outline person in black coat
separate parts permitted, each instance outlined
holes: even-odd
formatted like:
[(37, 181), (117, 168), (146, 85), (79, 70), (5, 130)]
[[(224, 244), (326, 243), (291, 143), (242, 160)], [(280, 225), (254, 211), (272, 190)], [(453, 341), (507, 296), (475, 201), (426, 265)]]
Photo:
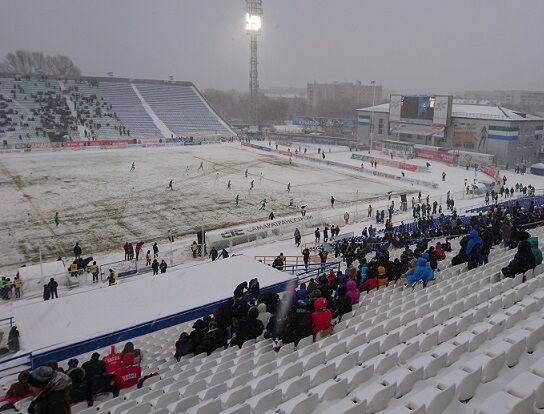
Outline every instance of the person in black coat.
[(209, 258), (210, 257), (212, 261), (215, 261), (217, 259), (218, 255), (217, 249), (215, 247), (211, 247), (213, 248), (210, 250)]
[(164, 259), (161, 262), (159, 268), (160, 266), (161, 274), (166, 272), (168, 266), (167, 265), (167, 264)]
[(46, 301), (50, 299), (50, 293), (49, 286), (48, 284), (44, 284), (43, 287), (43, 297), (44, 301)]
[(178, 362), (182, 356), (189, 355), (193, 353), (193, 346), (192, 342), (188, 333), (182, 332), (179, 337), (175, 344), (176, 351), (174, 357)]
[(510, 262), (506, 268), (500, 269), (505, 277), (515, 277), (515, 275), (523, 273), (535, 267), (535, 260), (531, 250), (531, 246), (527, 240), (523, 240), (518, 243), (518, 249), (514, 257)]
[(77, 259), (81, 256), (82, 252), (82, 250), (78, 243), (76, 243), (73, 249), (73, 251), (75, 259)]
[(249, 310), (249, 306), (247, 302), (241, 298), (235, 298), (232, 308), (232, 317), (238, 321), (247, 316)]
[(52, 277), (48, 283), (49, 288), (50, 296), (51, 299), (58, 298), (57, 287), (58, 289), (58, 284), (53, 277)]
[(81, 368), (85, 371), (87, 377), (89, 378), (102, 372), (106, 372), (106, 365), (104, 361), (100, 360), (100, 354), (95, 352), (91, 356), (90, 360), (82, 364)]
[(246, 341), (251, 339), (255, 339), (261, 335), (264, 329), (263, 323), (258, 319), (259, 313), (258, 309), (254, 307), (249, 309), (247, 316), (239, 320), (238, 326), (233, 337), (230, 343), (232, 347), (237, 345), (241, 348), (242, 344)]
[(191, 341), (193, 345), (194, 354), (197, 355), (199, 352), (199, 348), (201, 344), (203, 338), (206, 332), (205, 331), (205, 324), (202, 319), (198, 319), (193, 325), (193, 330), (189, 335)]
[(260, 296), (260, 297), (257, 302), (260, 303), (264, 303), (266, 306), (266, 312), (271, 313), (272, 315), (276, 314), (276, 311), (278, 306), (280, 302), (280, 299), (278, 294), (273, 292), (267, 292)]
[(347, 290), (346, 286), (340, 286), (338, 289), (337, 295), (332, 305), (333, 311), (333, 317), (336, 318), (340, 317), (345, 314), (352, 311), (352, 305), (351, 298), (347, 294)]
[(219, 329), (215, 321), (211, 321), (209, 324), (208, 331), (204, 336), (200, 345), (199, 353), (205, 352), (208, 356), (214, 351), (219, 348), (224, 348), (226, 345), (225, 335), (223, 331)]
[(158, 273), (159, 267), (160, 267), (159, 263), (157, 259), (154, 259), (152, 264), (151, 266), (153, 271), (153, 275), (157, 275)]
[(72, 381), (72, 385), (70, 389), (70, 404), (75, 404), (83, 401), (87, 401), (88, 406), (92, 406), (92, 395), (90, 387), (86, 377), (86, 372), (81, 368), (77, 367), (68, 371), (67, 374)]

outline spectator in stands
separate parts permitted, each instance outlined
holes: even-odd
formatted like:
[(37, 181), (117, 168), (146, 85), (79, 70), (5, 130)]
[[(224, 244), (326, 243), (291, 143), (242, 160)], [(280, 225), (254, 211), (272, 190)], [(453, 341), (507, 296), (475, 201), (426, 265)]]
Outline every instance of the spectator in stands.
[(440, 261), (444, 260), (446, 256), (444, 251), (440, 242), (437, 242), (435, 247), (435, 251), (437, 255), (438, 260)]
[(142, 360), (143, 360), (143, 354), (141, 350), (139, 349), (135, 349), (134, 344), (130, 341), (125, 344), (125, 345), (122, 352), (121, 353), (121, 357), (123, 357), (128, 353), (130, 352), (134, 354), (134, 360), (133, 364), (140, 365)]
[(428, 250), (427, 251), (429, 264), (433, 272), (437, 270), (438, 266), (438, 256), (436, 253), (434, 246), (430, 246)]
[(258, 300), (260, 292), (260, 284), (257, 278), (255, 278), (250, 280), (248, 288), (248, 291), (250, 298), (251, 303), (255, 303)]
[(102, 372), (106, 372), (107, 368), (105, 362), (99, 359), (101, 355), (95, 352), (91, 356), (90, 360), (82, 364), (82, 368), (85, 372), (88, 378), (90, 378)]
[(28, 379), (28, 383), (31, 390), (36, 396), (28, 408), (28, 413), (45, 414), (70, 414), (71, 412), (69, 396), (69, 392), (71, 384), (70, 378), (65, 374), (58, 371), (54, 371), (51, 367), (45, 366), (40, 366), (32, 371)]
[(116, 370), (114, 374), (115, 381), (117, 389), (121, 390), (127, 388), (129, 388), (137, 384), (141, 376), (141, 367), (134, 364), (135, 355), (129, 352), (130, 353), (125, 354), (122, 361), (122, 367)]
[(387, 286), (388, 282), (389, 284), (389, 279), (387, 275), (386, 276), (386, 271), (384, 266), (378, 266), (378, 286)]
[(208, 326), (208, 330), (205, 334), (199, 347), (197, 350), (198, 353), (202, 353), (205, 352), (208, 356), (214, 351), (219, 348), (224, 348), (226, 345), (226, 341), (224, 332), (219, 329), (217, 324), (215, 321), (211, 321)]
[(322, 275), (319, 279), (319, 284), (318, 288), (320, 293), (320, 296), (324, 297), (327, 301), (327, 303), (331, 303), (333, 294), (334, 293), (332, 288), (328, 282), (326, 275)]
[(259, 313), (258, 309), (255, 307), (251, 307), (246, 316), (239, 319), (237, 328), (235, 329), (233, 337), (230, 342), (231, 346), (237, 346), (241, 347), (244, 342), (251, 339), (255, 339), (261, 335), (263, 331), (264, 327), (263, 323), (258, 319)]
[(346, 285), (347, 291), (347, 295), (350, 299), (352, 305), (359, 303), (360, 296), (360, 292), (355, 281), (351, 279), (347, 281)]
[(325, 298), (319, 297), (314, 303), (314, 311), (311, 316), (312, 320), (312, 333), (315, 339), (318, 334), (322, 337), (330, 335), (332, 332), (332, 327), (331, 323), (332, 319), (332, 315), (331, 311), (327, 307), (327, 302)]
[(92, 394), (87, 380), (85, 371), (83, 369), (76, 366), (76, 367), (69, 369), (66, 373), (70, 378), (72, 382), (72, 386), (70, 388), (70, 403), (75, 404), (83, 401), (87, 401), (88, 406), (92, 406)]
[(416, 282), (421, 282), (425, 284), (434, 278), (434, 274), (431, 267), (427, 263), (426, 257), (420, 256), (417, 260), (416, 267), (413, 273), (407, 277), (407, 281), (408, 285), (413, 286)]
[(509, 219), (505, 219), (501, 226), (501, 228), (502, 240), (505, 247), (508, 247), (509, 245), (512, 231), (512, 227), (510, 223)]
[(0, 412), (12, 408), (14, 408), (13, 404), (14, 404), (22, 399), (32, 396), (32, 392), (31, 391), (28, 383), (28, 379), (30, 375), (29, 371), (26, 370), (19, 373), (17, 382), (13, 383), (9, 388), (6, 394), (0, 401)]
[(115, 345), (111, 345), (110, 350), (110, 354), (103, 358), (103, 361), (106, 365), (106, 369), (107, 373), (112, 374), (118, 369), (121, 367), (122, 363), (122, 359), (121, 354), (116, 351)]
[(78, 243), (76, 243), (73, 249), (74, 256), (76, 260), (81, 257), (82, 251), (82, 250)]
[(20, 341), (19, 343), (20, 334), (16, 326), (12, 326), (9, 332), (7, 344), (10, 351), (12, 352), (16, 352), (20, 350)]
[(269, 323), (269, 327), (272, 324), (277, 333), (277, 338), (282, 340), (284, 344), (293, 342), (296, 346), (300, 340), (312, 334), (312, 315), (307, 308), (305, 303), (294, 301), (286, 318), (282, 315), (273, 315)]
[(262, 323), (264, 327), (266, 327), (270, 321), (271, 315), (266, 309), (266, 305), (263, 303), (257, 304), (257, 308), (259, 312), (258, 318)]
[(535, 267), (539, 265), (543, 262), (543, 257), (542, 252), (539, 247), (538, 244), (538, 237), (530, 237), (528, 240), (534, 259), (534, 263)]
[(186, 355), (189, 355), (193, 353), (193, 345), (188, 333), (182, 332), (179, 337), (175, 344), (176, 351), (173, 357), (179, 362), (181, 358)]
[(467, 254), (468, 268), (469, 270), (473, 269), (479, 266), (481, 262), (482, 246), (483, 242), (476, 229), (472, 229), (469, 234), (469, 239), (466, 246), (465, 250), (466, 256)]
[(535, 255), (533, 254), (532, 247), (531, 243), (528, 242), (529, 238), (525, 239), (527, 240), (523, 240), (518, 243), (518, 249), (514, 257), (506, 267), (501, 270), (504, 276), (513, 278), (515, 275), (520, 274), (532, 269), (536, 266), (535, 261)]
[(66, 372), (64, 373), (69, 374), (71, 370), (78, 368), (78, 365), (79, 361), (75, 358), (73, 358), (68, 361), (68, 368)]
[(202, 342), (202, 340), (206, 332), (205, 329), (206, 327), (203, 321), (204, 320), (199, 319), (198, 320), (194, 322), (193, 327), (192, 325), (193, 330), (189, 335), (193, 346), (193, 350), (195, 355), (198, 353), (197, 350), (200, 346)]
[(340, 286), (337, 291), (337, 293), (332, 305), (333, 317), (336, 318), (341, 318), (345, 314), (352, 311), (352, 301), (351, 297), (347, 295), (347, 290), (346, 286)]

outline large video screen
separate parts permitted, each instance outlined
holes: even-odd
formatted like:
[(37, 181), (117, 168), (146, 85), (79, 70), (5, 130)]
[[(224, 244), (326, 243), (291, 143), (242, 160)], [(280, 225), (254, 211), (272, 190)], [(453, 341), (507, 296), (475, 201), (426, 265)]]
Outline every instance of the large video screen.
[(405, 119), (422, 120), (433, 121), (435, 105), (435, 97), (431, 96), (402, 96), (400, 106), (400, 118)]

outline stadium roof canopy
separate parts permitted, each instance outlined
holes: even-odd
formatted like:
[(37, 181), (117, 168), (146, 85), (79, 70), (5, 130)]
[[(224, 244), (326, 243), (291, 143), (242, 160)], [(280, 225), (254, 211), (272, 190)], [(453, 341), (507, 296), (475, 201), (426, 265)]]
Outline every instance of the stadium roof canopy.
[[(485, 119), (493, 120), (512, 121), (536, 120), (540, 120), (543, 118), (521, 112), (517, 112), (500, 106), (494, 105), (462, 104), (452, 103), (452, 116), (460, 118)], [(357, 111), (371, 112), (372, 111), (379, 113), (389, 113), (389, 103), (377, 105), (373, 107), (369, 107), (357, 109)]]

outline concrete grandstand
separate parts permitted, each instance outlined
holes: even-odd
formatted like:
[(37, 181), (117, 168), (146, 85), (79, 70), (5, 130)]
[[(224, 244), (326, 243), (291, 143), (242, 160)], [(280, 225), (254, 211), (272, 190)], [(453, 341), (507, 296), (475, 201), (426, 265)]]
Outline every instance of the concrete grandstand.
[(0, 142), (4, 148), (19, 148), (35, 145), (42, 145), (53, 142), (114, 140), (123, 139), (150, 140), (197, 140), (229, 138), (237, 135), (206, 101), (194, 84), (190, 82), (167, 82), (161, 81), (87, 77), (65, 80), (42, 77), (0, 75)]

